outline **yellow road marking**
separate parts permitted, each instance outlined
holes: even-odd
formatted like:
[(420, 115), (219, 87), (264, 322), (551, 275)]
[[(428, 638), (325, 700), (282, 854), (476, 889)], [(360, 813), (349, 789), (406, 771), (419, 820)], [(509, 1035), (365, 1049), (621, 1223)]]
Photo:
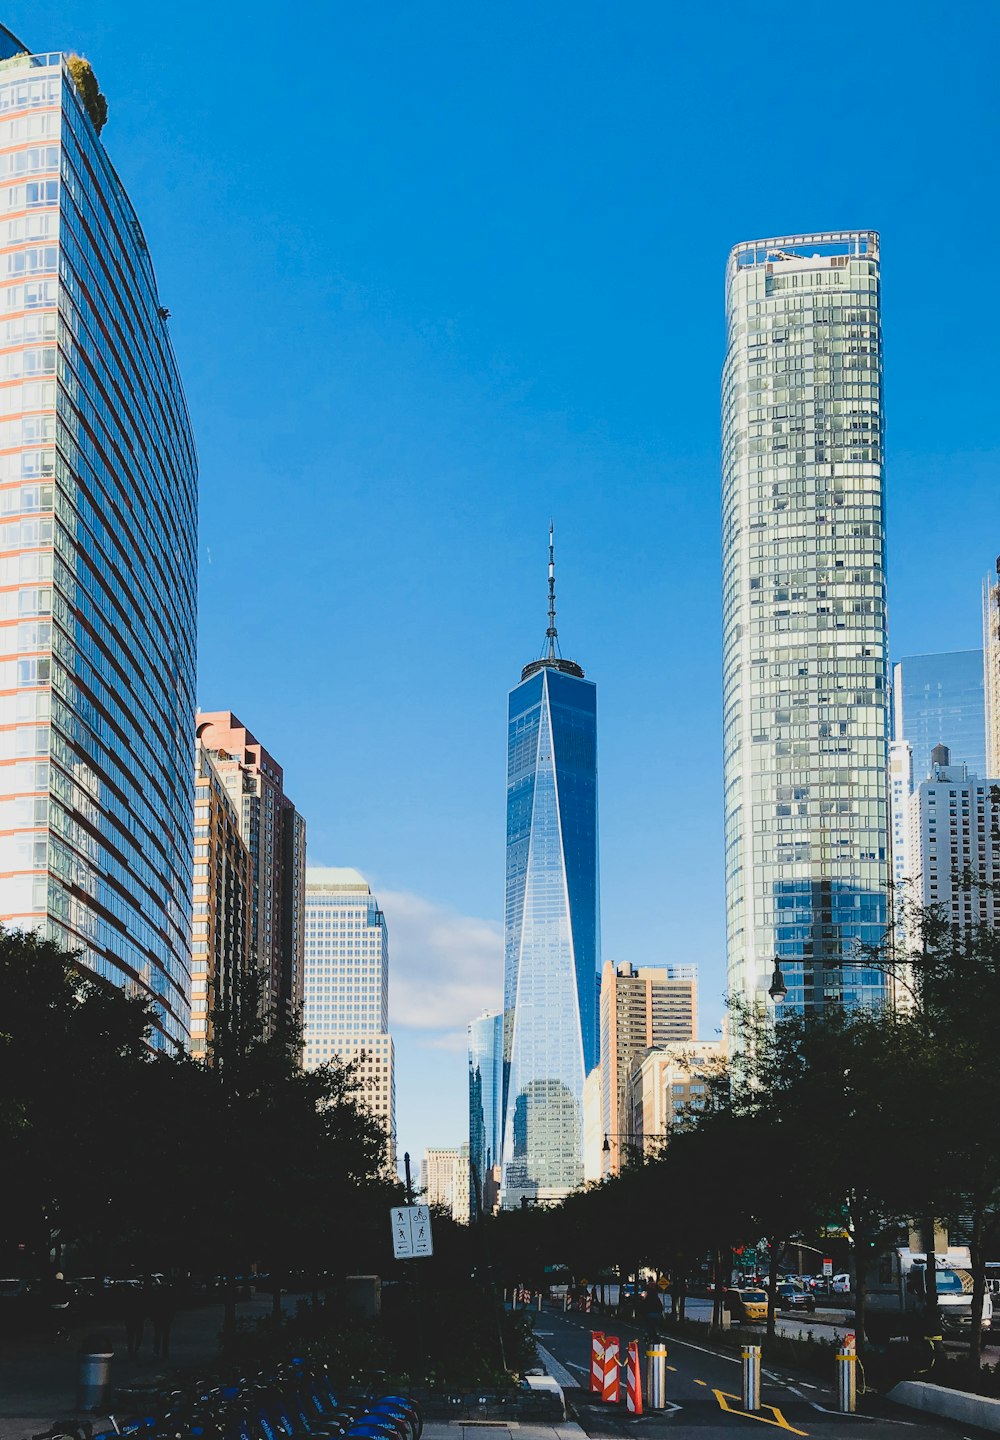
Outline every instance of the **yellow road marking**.
[(677, 1367), (667, 1364), (666, 1368), (672, 1372), (677, 1373)]
[(694, 1383), (707, 1388), (707, 1383), (699, 1379), (695, 1379)]
[[(785, 1430), (800, 1436), (808, 1436), (809, 1432), (797, 1429), (790, 1424), (777, 1407), (767, 1405), (763, 1405), (762, 1409), (771, 1412), (773, 1419), (759, 1413), (748, 1412), (742, 1408), (741, 1397), (730, 1395), (717, 1389), (712, 1390), (722, 1410), (746, 1418), (750, 1418)], [(735, 1401), (736, 1405), (730, 1405), (728, 1401)]]

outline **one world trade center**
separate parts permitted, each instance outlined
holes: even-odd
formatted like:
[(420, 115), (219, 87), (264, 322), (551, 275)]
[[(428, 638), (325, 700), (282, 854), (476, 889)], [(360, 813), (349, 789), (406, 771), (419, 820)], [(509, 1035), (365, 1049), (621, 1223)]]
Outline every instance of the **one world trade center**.
[(578, 664), (560, 656), (555, 620), (553, 536), (550, 529), (548, 627), (542, 657), (526, 665), (509, 697), (508, 726), (504, 1031), (504, 1109), (501, 1198), (503, 1208), (558, 1201), (583, 1182), (583, 1083), (598, 1059), (596, 977), (600, 963), (597, 802), (596, 687)]

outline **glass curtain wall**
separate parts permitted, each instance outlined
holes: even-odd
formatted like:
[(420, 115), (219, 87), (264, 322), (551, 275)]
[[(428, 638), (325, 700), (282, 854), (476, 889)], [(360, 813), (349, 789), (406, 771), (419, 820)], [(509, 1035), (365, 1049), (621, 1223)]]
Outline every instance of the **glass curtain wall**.
[(190, 423), (142, 228), (98, 137), (61, 54), (23, 55), (0, 62), (0, 536), (0, 830), (0, 917), (11, 926), (41, 930), (80, 954), (83, 966), (153, 1002), (157, 1047), (189, 1039), (196, 587), (196, 460)]
[(509, 696), (505, 1009), (505, 1086), (502, 1203), (506, 1209), (527, 1200), (556, 1200), (583, 1182), (583, 1081), (597, 1059), (596, 972), (599, 961), (597, 834), (596, 689), (570, 661), (526, 667), (526, 676)]
[(878, 942), (885, 926), (888, 840), (886, 781), (887, 743), (886, 624), (884, 564), (882, 357), (878, 236), (871, 232), (838, 232), (745, 243), (731, 252), (726, 277), (727, 350), (722, 386), (725, 820), (729, 988), (752, 1003), (764, 1002), (776, 954), (788, 985), (787, 1006), (801, 1009), (839, 1000), (850, 1006), (881, 1000), (885, 984), (876, 972), (849, 965), (859, 942)]

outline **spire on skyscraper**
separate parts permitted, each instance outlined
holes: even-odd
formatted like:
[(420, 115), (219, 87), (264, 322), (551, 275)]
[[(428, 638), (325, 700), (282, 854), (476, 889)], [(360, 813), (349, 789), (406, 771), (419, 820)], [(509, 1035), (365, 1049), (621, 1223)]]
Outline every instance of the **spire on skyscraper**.
[(550, 519), (549, 540), (548, 588), (548, 626), (546, 634), (547, 642), (547, 659), (551, 662), (557, 658), (558, 636), (556, 625), (554, 543), (554, 524)]
[(522, 680), (544, 668), (552, 668), (582, 678), (585, 672), (576, 662), (562, 658), (556, 623), (555, 588), (554, 539), (554, 524), (550, 519), (549, 538), (548, 582), (548, 625), (540, 659), (531, 662), (522, 669)]

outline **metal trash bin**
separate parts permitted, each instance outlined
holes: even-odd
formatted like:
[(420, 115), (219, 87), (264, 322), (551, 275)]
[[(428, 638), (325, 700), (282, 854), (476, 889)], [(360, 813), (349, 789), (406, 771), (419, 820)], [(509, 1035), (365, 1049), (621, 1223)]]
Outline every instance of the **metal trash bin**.
[(79, 1352), (78, 1397), (78, 1408), (83, 1411), (98, 1412), (106, 1411), (111, 1401), (111, 1363), (114, 1355), (113, 1346), (107, 1335), (91, 1335), (84, 1340)]

